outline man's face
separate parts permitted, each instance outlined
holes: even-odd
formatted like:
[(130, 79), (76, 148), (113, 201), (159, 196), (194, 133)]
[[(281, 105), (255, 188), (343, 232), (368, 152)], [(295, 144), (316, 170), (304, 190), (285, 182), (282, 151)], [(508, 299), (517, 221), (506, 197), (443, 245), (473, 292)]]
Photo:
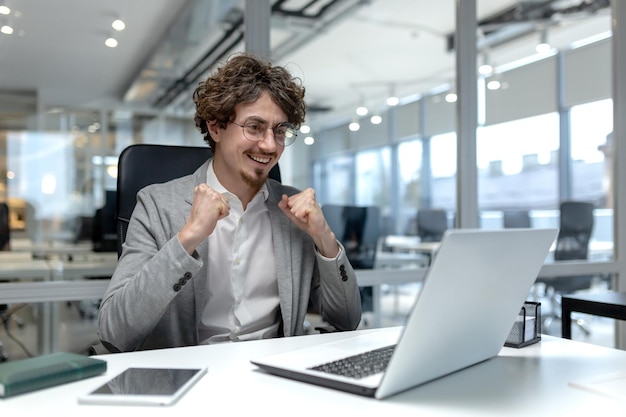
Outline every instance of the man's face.
[(214, 169), (219, 180), (229, 191), (236, 193), (244, 187), (250, 188), (256, 191), (265, 183), (270, 171), (277, 164), (285, 146), (276, 143), (272, 129), (266, 129), (264, 139), (255, 142), (247, 139), (244, 135), (241, 125), (250, 120), (261, 121), (269, 128), (273, 128), (279, 124), (287, 121), (287, 117), (280, 107), (273, 102), (269, 94), (264, 92), (256, 102), (249, 104), (240, 104), (235, 107), (235, 123), (229, 123), (224, 130), (213, 126), (210, 132), (217, 144), (215, 156)]

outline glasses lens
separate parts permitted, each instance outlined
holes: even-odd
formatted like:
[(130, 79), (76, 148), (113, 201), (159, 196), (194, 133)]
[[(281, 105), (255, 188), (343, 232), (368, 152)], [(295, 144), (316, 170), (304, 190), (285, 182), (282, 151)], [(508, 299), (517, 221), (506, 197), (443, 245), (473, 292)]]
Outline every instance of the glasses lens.
[(274, 130), (274, 136), (276, 141), (284, 146), (288, 146), (294, 142), (297, 135), (296, 135), (294, 127), (289, 123), (284, 123), (277, 126)]
[(243, 128), (244, 128), (244, 134), (247, 139), (254, 141), (258, 141), (262, 140), (265, 134), (267, 127), (265, 124), (253, 120), (245, 121)]

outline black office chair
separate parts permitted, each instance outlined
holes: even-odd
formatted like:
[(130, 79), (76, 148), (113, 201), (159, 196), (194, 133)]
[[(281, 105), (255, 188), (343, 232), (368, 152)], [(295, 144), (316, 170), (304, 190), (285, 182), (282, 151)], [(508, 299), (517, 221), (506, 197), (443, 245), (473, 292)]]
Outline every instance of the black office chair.
[[(560, 227), (554, 253), (554, 261), (584, 260), (588, 258), (588, 248), (594, 224), (594, 207), (592, 203), (576, 201), (567, 201), (560, 204)], [(578, 275), (574, 276), (563, 276), (546, 279), (540, 279), (536, 281), (544, 284), (551, 304), (552, 310), (544, 322), (548, 325), (552, 318), (561, 318), (561, 296), (590, 288), (593, 280), (593, 275)], [(578, 319), (576, 323), (587, 335), (590, 331), (585, 323)]]
[(376, 251), (381, 231), (381, 224), (380, 209), (375, 206), (354, 206), (332, 205), (323, 205), (322, 210), (331, 230), (334, 232), (337, 238), (343, 245), (351, 265), (356, 269), (373, 269), (375, 262)]
[(448, 226), (447, 214), (445, 210), (441, 209), (419, 209), (417, 215), (417, 233), (422, 242), (438, 242), (442, 240), (444, 232), (447, 230)]
[[(9, 209), (8, 204), (3, 202), (4, 203), (0, 203), (0, 251), (6, 251), (10, 250), (10, 236), (9, 213)], [(0, 318), (3, 324), (9, 319), (8, 314), (8, 305), (4, 304), (0, 304)], [(0, 362), (8, 361), (8, 355), (5, 351), (2, 343), (0, 340)]]
[[(118, 167), (116, 206), (118, 250), (118, 256), (121, 255), (122, 245), (124, 243), (129, 222), (136, 203), (136, 195), (139, 190), (148, 185), (156, 183), (161, 183), (193, 173), (196, 169), (212, 156), (212, 151), (207, 147), (197, 147), (143, 144), (136, 144), (125, 148), (119, 156)], [(277, 164), (270, 172), (269, 177), (281, 182), (281, 177), (279, 166)]]
[(504, 228), (531, 228), (531, 222), (529, 212), (526, 210), (505, 210), (503, 213), (503, 222)]

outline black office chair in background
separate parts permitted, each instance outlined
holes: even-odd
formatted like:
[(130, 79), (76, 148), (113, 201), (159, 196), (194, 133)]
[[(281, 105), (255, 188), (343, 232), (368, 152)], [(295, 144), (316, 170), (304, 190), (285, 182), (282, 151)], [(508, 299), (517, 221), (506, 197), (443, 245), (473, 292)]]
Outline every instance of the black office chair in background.
[[(0, 251), (6, 251), (10, 250), (10, 235), (9, 212), (8, 204), (3, 202), (4, 203), (0, 203)], [(0, 318), (3, 325), (9, 318), (7, 317), (8, 311), (8, 305), (4, 304), (0, 304)], [(2, 342), (0, 340), (0, 362), (8, 361), (8, 356), (4, 349)]]
[(331, 230), (334, 232), (337, 238), (343, 245), (351, 265), (356, 269), (372, 269), (375, 263), (375, 259), (378, 242), (381, 235), (381, 222), (380, 209), (375, 206), (362, 206), (334, 205), (331, 204), (322, 206), (322, 210)]
[[(554, 253), (554, 261), (584, 260), (588, 259), (589, 244), (594, 224), (594, 207), (592, 203), (577, 201), (567, 201), (560, 204), (560, 227)], [(544, 322), (548, 327), (552, 319), (561, 317), (561, 296), (583, 290), (587, 290), (591, 288), (593, 280), (593, 275), (578, 275), (574, 276), (563, 276), (546, 279), (539, 278), (537, 282), (545, 284), (546, 295), (550, 301), (551, 311), (545, 318)], [(588, 335), (590, 331), (585, 322), (577, 319), (576, 325)]]
[(444, 232), (448, 229), (448, 220), (446, 211), (442, 209), (419, 209), (417, 215), (417, 233), (422, 242), (438, 242), (442, 240)]

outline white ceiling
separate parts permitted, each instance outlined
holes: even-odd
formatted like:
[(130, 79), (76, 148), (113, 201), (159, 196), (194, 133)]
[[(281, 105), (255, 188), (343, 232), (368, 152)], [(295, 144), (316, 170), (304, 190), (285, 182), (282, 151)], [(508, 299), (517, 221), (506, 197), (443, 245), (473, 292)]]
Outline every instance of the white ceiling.
[[(241, 14), (233, 14), (233, 8), (243, 9), (245, 0), (0, 0), (19, 15), (0, 16), (0, 26), (9, 22), (16, 30), (12, 36), (0, 34), (0, 121), (33, 110), (38, 106), (45, 111), (124, 108), (152, 112), (156, 98), (183, 77), (194, 64), (205, 70), (211, 62), (199, 60), (224, 34), (227, 27), (223, 22), (226, 16), (240, 18)], [(363, 100), (369, 106), (380, 104), (393, 85), (399, 96), (425, 92), (454, 79), (455, 55), (447, 49), (447, 37), (455, 28), (455, 0), (344, 0), (340, 1), (320, 0), (317, 7), (329, 4), (329, 11), (320, 19), (275, 16), (272, 23), (271, 46), (276, 61), (287, 65), (293, 74), (302, 78), (307, 92), (307, 101), (311, 108), (310, 118), (326, 122), (346, 117), (354, 106)], [(497, 37), (491, 38), (490, 57), (498, 65), (532, 55), (539, 36), (535, 29), (548, 26), (550, 42), (560, 48), (568, 47), (573, 41), (610, 29), (610, 10), (605, 7), (595, 13), (569, 13), (559, 20), (536, 16), (531, 22), (491, 25), (487, 29), (521, 30), (533, 29), (533, 33), (496, 45)], [(514, 5), (522, 3), (528, 7), (545, 1), (477, 0), (479, 19), (490, 17)], [(117, 16), (123, 18), (127, 26), (118, 36), (119, 46), (113, 49), (105, 47), (104, 40), (111, 31), (110, 22)], [(170, 105), (159, 107), (160, 111), (189, 111), (189, 93), (165, 101)], [(310, 1), (286, 0), (282, 6), (283, 10), (297, 10)], [(553, 1), (555, 7), (573, 7), (583, 0)], [(223, 51), (225, 55), (245, 48), (240, 41), (234, 48)], [(206, 71), (186, 79), (193, 86)], [(320, 106), (333, 109), (324, 113), (312, 111)]]

